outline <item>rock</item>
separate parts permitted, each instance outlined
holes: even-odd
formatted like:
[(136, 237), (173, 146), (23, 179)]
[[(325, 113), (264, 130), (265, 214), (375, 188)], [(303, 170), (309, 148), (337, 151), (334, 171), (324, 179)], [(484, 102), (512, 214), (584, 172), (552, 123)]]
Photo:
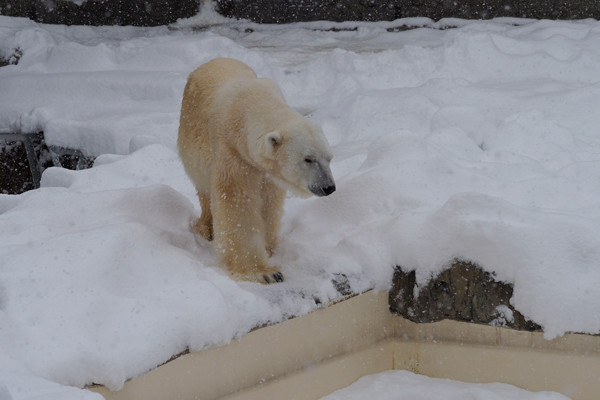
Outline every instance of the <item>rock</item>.
[(56, 147), (48, 148), (45, 143), (43, 133), (23, 133), (0, 134), (0, 194), (19, 194), (32, 189), (39, 188), (42, 173), (46, 168), (54, 166), (70, 169), (82, 169), (91, 167), (93, 163), (93, 158), (87, 157), (78, 150)]
[(18, 194), (34, 188), (32, 175), (29, 169), (25, 147), (23, 142), (11, 141), (0, 142), (0, 194)]
[(541, 19), (565, 19), (600, 18), (600, 3), (590, 0), (550, 0), (542, 2), (534, 2), (527, 0), (471, 0), (459, 1), (437, 0), (428, 1), (402, 0), (379, 1), (371, 0), (344, 0), (340, 1), (326, 0), (217, 0), (217, 11), (226, 16), (247, 19), (260, 23), (283, 23), (324, 20), (335, 21), (389, 21), (401, 18), (414, 17), (428, 17), (434, 20), (445, 18), (486, 19), (498, 17), (517, 17)]
[(333, 274), (332, 282), (334, 286), (338, 293), (339, 293), (343, 296), (349, 296), (354, 294), (351, 287), (348, 279), (346, 275), (341, 273)]
[(494, 276), (476, 265), (468, 262), (457, 261), (448, 269), (430, 281), (426, 286), (418, 288), (418, 294), (415, 299), (416, 280), (414, 271), (404, 272), (399, 266), (394, 272), (393, 285), (389, 296), (390, 310), (412, 321), (423, 323), (439, 321), (445, 319), (501, 326), (527, 331), (540, 330), (540, 326), (528, 320), (509, 303), (514, 289), (510, 284), (494, 280)]
[(22, 50), (19, 48), (17, 48), (12, 51), (10, 55), (6, 56), (4, 56), (0, 55), (0, 67), (3, 67), (9, 65), (14, 65), (18, 64), (19, 61), (23, 54)]
[(366, 21), (393, 20), (400, 13), (397, 9), (397, 1), (386, 2), (362, 0), (353, 1), (309, 0), (305, 1), (259, 0), (250, 1), (240, 0), (218, 0), (216, 9), (220, 14), (230, 17), (248, 19), (260, 23), (288, 23), (292, 22), (324, 20), (333, 21), (359, 20)]
[(52, 161), (52, 166), (60, 167), (72, 170), (78, 170), (90, 168), (93, 166), (94, 161), (94, 157), (88, 157), (79, 150), (61, 147), (51, 146), (49, 149), (49, 155)]
[(39, 183), (41, 175), (40, 165), (39, 161), (44, 162), (42, 139), (42, 135), (38, 134), (23, 135), (19, 134), (0, 134), (0, 193), (5, 194), (18, 194), (39, 187)]
[(45, 23), (73, 25), (120, 25), (151, 26), (166, 25), (174, 22), (181, 18), (190, 18), (199, 12), (200, 0), (87, 0), (75, 2), (67, 0), (0, 0), (0, 14), (10, 16), (26, 17), (38, 22)]

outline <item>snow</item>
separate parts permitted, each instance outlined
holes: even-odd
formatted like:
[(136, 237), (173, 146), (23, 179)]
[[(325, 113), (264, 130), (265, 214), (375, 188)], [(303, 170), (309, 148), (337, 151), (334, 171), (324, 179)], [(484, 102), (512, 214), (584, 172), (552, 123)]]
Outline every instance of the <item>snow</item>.
[[(547, 339), (569, 332), (600, 333), (600, 198), (600, 112), (600, 24), (596, 21), (540, 21), (512, 19), (481, 21), (411, 19), (384, 23), (319, 23), (266, 26), (231, 21), (208, 13), (172, 26), (155, 28), (52, 26), (0, 15), (0, 57), (9, 58), (17, 48), (24, 53), (17, 64), (0, 68), (0, 132), (44, 132), (49, 145), (72, 147), (97, 158), (93, 169), (78, 171), (50, 168), (43, 173), (42, 188), (18, 196), (0, 195), (0, 398), (91, 399), (99, 396), (74, 388), (97, 382), (113, 389), (188, 349), (193, 351), (230, 342), (257, 326), (304, 314), (340, 297), (331, 280), (343, 273), (354, 291), (389, 289), (394, 266), (415, 271), (421, 286), (456, 258), (473, 261), (515, 287), (511, 305), (543, 327)], [(322, 125), (334, 151), (332, 168), (339, 190), (328, 198), (287, 199), (280, 246), (272, 262), (283, 267), (286, 282), (272, 286), (234, 282), (215, 266), (213, 247), (188, 231), (190, 217), (201, 213), (194, 191), (178, 159), (175, 146), (181, 97), (187, 76), (197, 66), (217, 56), (234, 57), (252, 66), (259, 75), (276, 79), (291, 104)], [(422, 27), (396, 33), (392, 28), (405, 24)], [(500, 308), (498, 324), (513, 317)]]
[(530, 392), (510, 385), (497, 383), (479, 384), (467, 383), (437, 378), (432, 378), (420, 375), (407, 371), (394, 370), (366, 376), (361, 378), (351, 385), (322, 398), (320, 400), (360, 400), (371, 398), (382, 400), (462, 400), (466, 399), (477, 400), (567, 400), (568, 398), (560, 394), (552, 392)]

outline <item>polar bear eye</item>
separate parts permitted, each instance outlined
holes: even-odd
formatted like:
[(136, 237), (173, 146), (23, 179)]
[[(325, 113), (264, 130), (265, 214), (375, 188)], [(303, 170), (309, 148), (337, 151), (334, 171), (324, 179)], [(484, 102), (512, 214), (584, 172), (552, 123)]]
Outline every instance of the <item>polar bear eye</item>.
[(305, 163), (310, 164), (314, 163), (315, 161), (315, 159), (311, 157), (305, 157), (304, 160)]

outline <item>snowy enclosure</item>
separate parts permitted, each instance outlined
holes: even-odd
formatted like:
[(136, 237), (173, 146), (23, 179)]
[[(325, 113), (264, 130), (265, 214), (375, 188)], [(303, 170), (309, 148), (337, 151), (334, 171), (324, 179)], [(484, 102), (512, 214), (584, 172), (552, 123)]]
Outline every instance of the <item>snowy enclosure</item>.
[[(0, 68), (0, 132), (44, 132), (49, 145), (75, 148), (97, 159), (92, 169), (78, 171), (50, 168), (43, 173), (40, 189), (17, 196), (0, 196), (0, 398), (84, 399), (98, 396), (76, 388), (95, 382), (117, 390), (124, 381), (158, 366), (181, 352), (227, 343), (255, 327), (305, 313), (341, 297), (331, 279), (343, 273), (353, 291), (388, 290), (395, 265), (413, 271), (422, 285), (456, 258), (472, 261), (515, 287), (511, 305), (543, 328), (547, 339), (569, 332), (600, 333), (600, 135), (600, 23), (593, 20), (562, 22), (504, 19), (480, 21), (414, 19), (382, 23), (318, 23), (272, 26), (230, 21), (203, 13), (204, 17), (158, 28), (50, 26), (0, 15), (0, 57), (9, 58), (17, 51), (23, 52), (18, 64)], [(200, 212), (193, 189), (180, 164), (175, 146), (181, 97), (187, 75), (200, 64), (220, 56), (237, 58), (279, 83), (290, 104), (322, 125), (334, 151), (332, 167), (339, 191), (325, 199), (287, 199), (280, 246), (272, 261), (282, 266), (286, 282), (269, 286), (234, 282), (215, 266), (212, 245), (194, 237), (189, 230), (190, 217)], [(404, 24), (421, 28), (403, 31)]]

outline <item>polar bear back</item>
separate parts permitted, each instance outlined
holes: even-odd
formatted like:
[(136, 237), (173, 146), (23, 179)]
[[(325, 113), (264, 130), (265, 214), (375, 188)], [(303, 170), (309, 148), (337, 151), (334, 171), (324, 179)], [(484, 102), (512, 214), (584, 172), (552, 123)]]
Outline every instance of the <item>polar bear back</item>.
[(200, 191), (204, 190), (208, 192), (210, 185), (210, 173), (211, 167), (214, 163), (214, 141), (210, 132), (217, 132), (214, 122), (219, 120), (218, 115), (221, 110), (215, 107), (215, 98), (226, 84), (239, 80), (257, 78), (255, 72), (249, 67), (243, 63), (234, 59), (218, 58), (200, 66), (190, 74), (184, 91), (180, 121), (178, 141), (179, 152), (182, 158), (183, 164), (187, 173)]
[(216, 149), (219, 143), (227, 143), (235, 148), (242, 157), (249, 161), (248, 146), (249, 134), (256, 132), (267, 132), (281, 125), (282, 120), (302, 119), (301, 115), (288, 107), (281, 91), (276, 83), (269, 79), (259, 78), (251, 68), (236, 59), (218, 58), (199, 67), (190, 74), (184, 92), (180, 122), (178, 142), (179, 151), (186, 171), (195, 183), (198, 190), (209, 192), (210, 184), (211, 167), (215, 164), (214, 155), (223, 153)]

